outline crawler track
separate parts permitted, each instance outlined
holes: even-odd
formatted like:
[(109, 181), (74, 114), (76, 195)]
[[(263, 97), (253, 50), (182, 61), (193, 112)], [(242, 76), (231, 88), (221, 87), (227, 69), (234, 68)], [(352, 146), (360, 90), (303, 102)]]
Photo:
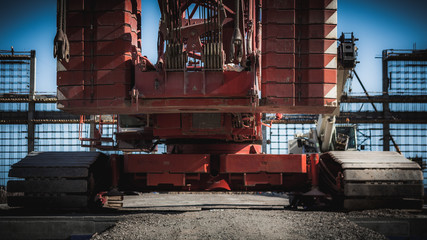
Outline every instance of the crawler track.
[(423, 204), (423, 177), (422, 172), (418, 164), (407, 159), (401, 155), (395, 152), (387, 152), (333, 151), (321, 155), (320, 166), (320, 186), (322, 190), (332, 195), (339, 205), (349, 210), (379, 208), (398, 208), (421, 209)]
[(24, 180), (10, 180), (7, 187), (8, 192), (15, 192), (23, 193), (19, 196), (8, 196), (8, 205), (13, 207), (18, 206), (42, 208), (44, 207), (55, 208), (87, 208), (92, 204), (96, 193), (101, 190), (108, 181), (105, 180), (109, 173), (108, 169), (106, 169), (107, 156), (101, 153), (95, 152), (35, 152), (30, 154), (20, 161), (13, 165), (9, 173), (10, 177), (22, 178)]

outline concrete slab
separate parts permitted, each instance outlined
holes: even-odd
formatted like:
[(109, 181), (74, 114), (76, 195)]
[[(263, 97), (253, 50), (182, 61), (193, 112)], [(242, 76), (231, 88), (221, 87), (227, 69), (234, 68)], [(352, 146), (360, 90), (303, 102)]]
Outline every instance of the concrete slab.
[(212, 193), (171, 193), (167, 194), (157, 193), (145, 193), (138, 196), (125, 196), (123, 204), (124, 209), (140, 208), (149, 209), (175, 209), (173, 210), (181, 209), (185, 210), (186, 209), (190, 210), (217, 209), (221, 208), (226, 209), (232, 208), (245, 209), (282, 209), (290, 204), (286, 196), (287, 195), (271, 194), (234, 194)]

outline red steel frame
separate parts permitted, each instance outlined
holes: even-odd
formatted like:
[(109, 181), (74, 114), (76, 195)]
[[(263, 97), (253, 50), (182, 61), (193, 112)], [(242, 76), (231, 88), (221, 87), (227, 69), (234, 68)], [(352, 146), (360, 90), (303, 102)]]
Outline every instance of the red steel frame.
[(123, 174), (134, 174), (134, 180), (140, 182), (138, 190), (150, 190), (154, 189), (173, 190), (185, 190), (202, 191), (210, 189), (221, 181), (226, 184), (218, 186), (216, 189), (229, 190), (263, 190), (273, 189), (282, 191), (301, 190), (301, 188), (308, 188), (317, 182), (317, 172), (318, 154), (310, 155), (309, 161), (307, 161), (306, 155), (282, 155), (260, 154), (226, 154), (216, 155), (219, 159), (219, 169), (216, 169), (216, 175), (211, 175), (213, 168), (218, 168), (215, 164), (210, 154), (168, 154), (162, 155), (154, 154), (130, 154), (124, 156), (124, 165)]
[[(140, 52), (141, 32), (140, 26), (141, 10), (140, 2), (136, 0), (111, 0), (105, 1), (87, 0), (69, 1), (67, 16), (67, 31), (70, 41), (71, 58), (69, 62), (61, 62), (58, 74), (58, 89), (59, 107), (67, 111), (80, 114), (135, 114), (146, 113), (155, 114), (185, 112), (263, 112), (310, 113), (314, 114), (332, 113), (336, 106), (336, 97), (333, 93), (336, 83), (336, 0), (306, 0), (302, 1), (290, 0), (241, 0), (241, 12), (240, 30), (247, 38), (251, 37), (251, 52), (243, 51), (243, 58), (250, 60), (249, 69), (242, 72), (224, 71), (204, 71), (202, 67), (195, 68), (189, 65), (180, 70), (170, 71), (156, 69)], [(188, 40), (185, 51), (197, 60), (202, 58), (193, 51), (200, 51), (204, 45), (190, 44), (200, 42), (199, 35), (204, 32), (203, 20), (195, 18), (195, 10), (188, 16), (183, 14), (180, 27), (182, 35), (175, 39), (179, 43)], [(223, 45), (224, 55), (228, 63), (229, 42), (233, 34), (233, 18), (235, 14), (235, 0), (222, 0), (226, 14), (223, 18)], [(209, 6), (194, 0), (181, 0), (181, 10), (184, 14), (189, 5)], [(159, 60), (165, 61), (164, 45), (160, 44), (159, 51)], [(161, 25), (159, 30), (162, 34), (159, 41), (165, 38), (165, 26)], [(257, 98), (261, 90), (262, 99)], [(177, 2), (165, 0), (161, 2)], [(241, 42), (245, 48), (247, 43)]]
[[(261, 113), (332, 113), (336, 107), (336, 39), (336, 0), (210, 0), (206, 1), (188, 0), (173, 1), (165, 0), (159, 1), (161, 11), (166, 20), (161, 22), (159, 29), (158, 62), (153, 64), (141, 54), (141, 5), (139, 0), (77, 0), (67, 1), (66, 30), (70, 44), (70, 61), (58, 61), (58, 107), (72, 113), (93, 115), (106, 114), (121, 114), (139, 116), (150, 114), (146, 132), (141, 134), (120, 133), (120, 139), (144, 138), (144, 141), (160, 139), (169, 141), (168, 155), (142, 154), (112, 155), (111, 160), (113, 186), (135, 187), (140, 190), (161, 189), (200, 190), (224, 189), (239, 190), (263, 189), (298, 190), (317, 185), (318, 179), (317, 169), (318, 155), (281, 155), (261, 154), (260, 145), (254, 144), (261, 139)], [(216, 125), (198, 128), (193, 116), (198, 113), (218, 113), (220, 118)], [(209, 19), (196, 19), (196, 9), (206, 8)], [(224, 68), (226, 63), (241, 64), (243, 71), (231, 71)], [(237, 29), (243, 34), (241, 44), (243, 51), (239, 59), (239, 43), (235, 39)], [(180, 62), (183, 56), (195, 59), (184, 63)]]

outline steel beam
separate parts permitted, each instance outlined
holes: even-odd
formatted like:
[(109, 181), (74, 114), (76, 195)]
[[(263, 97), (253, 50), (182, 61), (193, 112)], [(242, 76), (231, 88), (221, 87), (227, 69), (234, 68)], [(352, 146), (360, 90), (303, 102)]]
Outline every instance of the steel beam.
[(386, 102), (391, 103), (427, 103), (427, 95), (419, 95), (403, 96), (405, 95), (397, 96), (370, 96), (370, 99), (365, 96), (347, 96), (343, 95), (341, 99), (341, 103), (368, 103), (372, 102), (377, 103), (382, 103)]
[(33, 121), (35, 113), (35, 104), (34, 100), (35, 96), (36, 74), (36, 54), (35, 50), (31, 50), (30, 71), (30, 78), (29, 93), (28, 97), (29, 101), (28, 105), (27, 122), (27, 131), (28, 129), (27, 136), (27, 152), (30, 153), (34, 151), (35, 128), (35, 125)]
[[(388, 68), (387, 54), (387, 50), (384, 50), (382, 56), (382, 88), (383, 96), (388, 97), (389, 97), (388, 92), (389, 87)], [(390, 149), (390, 123), (388, 122), (384, 122), (383, 125), (383, 151), (389, 151)], [(391, 114), (390, 113), (389, 102), (383, 102), (383, 117), (386, 118), (390, 118)]]

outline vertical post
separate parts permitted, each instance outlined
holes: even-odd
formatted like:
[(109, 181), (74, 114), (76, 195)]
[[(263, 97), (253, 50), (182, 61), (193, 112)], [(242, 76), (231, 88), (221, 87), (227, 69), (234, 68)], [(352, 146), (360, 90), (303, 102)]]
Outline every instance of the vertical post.
[(34, 151), (35, 126), (33, 121), (34, 117), (35, 107), (35, 96), (36, 74), (36, 54), (35, 50), (31, 50), (30, 67), (30, 86), (28, 100), (28, 104), (27, 125), (28, 134), (27, 139), (27, 152), (29, 153), (33, 151)]
[[(383, 101), (383, 115), (384, 119), (383, 126), (383, 151), (390, 151), (390, 125), (389, 121), (390, 117), (390, 110), (388, 101)], [(388, 60), (387, 58), (388, 52), (387, 50), (383, 50), (382, 55), (382, 87), (383, 97), (387, 100), (389, 96), (388, 91), (389, 87), (388, 66)]]
[[(267, 153), (267, 137), (266, 130), (267, 130), (265, 125), (263, 125), (261, 126), (262, 130), (262, 153)], [(264, 121), (266, 118), (266, 114), (264, 113), (263, 112), (261, 121)]]
[(319, 158), (319, 154), (310, 154), (310, 172), (312, 184), (312, 187), (317, 187), (319, 183), (319, 175), (318, 171)]
[(30, 70), (30, 87), (29, 96), (30, 100), (34, 100), (35, 96), (36, 80), (36, 54), (35, 50), (31, 50)]
[(119, 181), (119, 165), (118, 161), (119, 155), (115, 154), (112, 154), (110, 158), (111, 176), (111, 180), (112, 180), (111, 184), (112, 188), (117, 190)]
[[(96, 122), (96, 116), (94, 115), (90, 115), (90, 139), (95, 139)], [(93, 143), (91, 140), (90, 145), (91, 145), (90, 150), (92, 152), (96, 151), (96, 148), (92, 147), (92, 143)]]

